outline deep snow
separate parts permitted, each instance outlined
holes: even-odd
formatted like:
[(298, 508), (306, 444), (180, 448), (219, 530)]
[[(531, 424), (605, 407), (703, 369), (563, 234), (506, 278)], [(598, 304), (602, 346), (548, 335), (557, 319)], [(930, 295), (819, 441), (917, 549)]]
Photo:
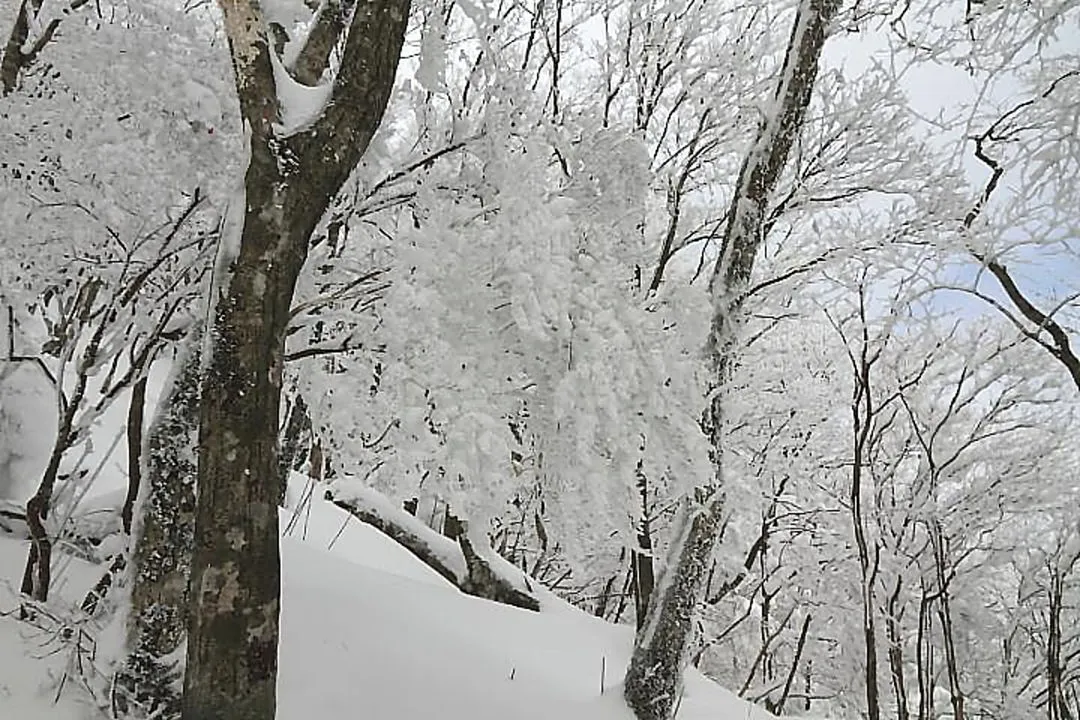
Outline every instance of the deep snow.
[[(622, 701), (620, 684), (632, 644), (632, 631), (596, 619), (548, 595), (544, 599), (545, 612), (532, 613), (463, 595), (391, 540), (321, 499), (319, 490), (304, 504), (303, 480), (297, 475), (289, 494), (290, 508), (282, 511), (283, 588), (278, 720), (340, 720), (359, 718), (381, 720), (633, 720)], [(75, 682), (69, 681), (55, 704), (58, 678), (73, 655), (69, 646), (7, 614), (0, 618), (0, 715), (25, 720), (80, 720), (104, 717)], [(692, 671), (678, 717), (682, 720), (765, 720), (774, 716), (741, 700)], [(0, 611), (8, 613), (18, 604), (12, 589), (25, 559), (25, 543), (0, 533), (0, 577), (8, 583), (0, 591)], [(58, 615), (68, 613), (63, 604), (77, 602), (98, 577), (99, 568), (75, 559), (69, 565), (54, 600)], [(67, 557), (59, 553), (53, 562), (64, 563)], [(57, 647), (61, 652), (37, 659)]]

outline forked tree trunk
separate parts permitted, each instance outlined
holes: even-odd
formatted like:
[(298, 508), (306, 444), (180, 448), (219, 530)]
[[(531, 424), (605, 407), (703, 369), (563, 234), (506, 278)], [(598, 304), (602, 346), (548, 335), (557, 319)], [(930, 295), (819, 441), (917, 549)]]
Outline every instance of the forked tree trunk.
[(723, 406), (722, 383), (733, 358), (735, 334), (743, 299), (763, 233), (768, 204), (804, 118), (814, 84), (828, 24), (839, 6), (839, 0), (803, 0), (798, 7), (775, 95), (775, 112), (763, 119), (754, 143), (743, 162), (721, 244), (723, 249), (709, 285), (714, 307), (708, 352), (715, 372), (716, 387), (702, 421), (713, 445), (714, 479), (706, 486), (696, 488), (683, 510), (683, 526), (672, 543), (666, 567), (653, 593), (645, 625), (638, 635), (624, 685), (624, 696), (639, 720), (667, 720), (671, 718), (681, 693), (683, 674), (693, 638), (693, 615), (703, 593), (721, 520), (723, 504)]
[[(63, 17), (87, 4), (90, 0), (72, 0), (61, 16), (52, 18), (47, 25), (41, 26), (40, 15), (44, 4), (43, 0), (21, 0), (17, 14), (0, 59), (0, 97), (4, 97), (15, 90), (23, 73), (36, 59), (41, 50), (54, 38)], [(39, 26), (36, 36), (31, 44), (30, 29), (35, 25)]]
[(366, 0), (355, 8), (328, 104), (308, 127), (286, 136), (274, 127), (281, 114), (265, 18), (255, 0), (220, 0), (244, 123), (250, 134), (250, 157), (241, 197), (234, 200), (212, 298), (213, 308), (201, 407), (195, 543), (190, 584), (191, 606), (182, 712), (184, 720), (271, 720), (275, 717), (280, 583), (277, 506), (279, 495), (278, 428), (285, 332), (296, 280), (306, 258), (309, 239), (328, 206), (358, 162), (380, 122), (392, 88), (409, 12), (409, 0)]
[[(864, 658), (863, 670), (865, 695), (868, 720), (880, 720), (880, 707), (878, 673), (875, 587), (879, 564), (880, 548), (875, 544), (871, 547), (872, 538), (868, 537), (863, 509), (863, 479), (871, 433), (875, 423), (875, 415), (879, 410), (874, 403), (872, 372), (875, 356), (871, 355), (865, 334), (858, 355), (852, 355), (853, 369), (855, 374), (851, 404), (853, 440), (853, 458), (848, 496), (848, 501), (860, 572), (860, 606), (861, 610)], [(859, 315), (864, 327), (866, 322), (864, 294), (860, 292)]]

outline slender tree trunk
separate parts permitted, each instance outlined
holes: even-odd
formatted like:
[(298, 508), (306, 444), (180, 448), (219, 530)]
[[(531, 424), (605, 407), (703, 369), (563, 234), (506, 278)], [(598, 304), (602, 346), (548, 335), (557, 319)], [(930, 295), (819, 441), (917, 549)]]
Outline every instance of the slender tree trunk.
[(655, 579), (652, 551), (653, 547), (648, 500), (648, 480), (643, 471), (642, 464), (639, 460), (637, 471), (637, 483), (642, 514), (639, 523), (637, 535), (638, 547), (631, 552), (631, 568), (633, 579), (636, 616), (636, 626), (638, 630), (642, 628), (646, 620), (649, 601), (654, 591)]
[(283, 504), (287, 491), (288, 479), (292, 471), (300, 469), (302, 463), (309, 454), (309, 450), (312, 446), (312, 423), (308, 408), (302, 396), (296, 392), (292, 405), (288, 409), (281, 440), (281, 451), (279, 460), (280, 474), (280, 493), (279, 504)]
[[(52, 542), (45, 525), (51, 506), (53, 494), (63, 456), (72, 445), (76, 416), (85, 398), (88, 374), (96, 361), (107, 323), (100, 322), (91, 336), (76, 365), (75, 386), (66, 401), (57, 425), (57, 432), (48, 464), (35, 494), (27, 501), (26, 518), (31, 543), (21, 585), (21, 592), (40, 602), (47, 600), (51, 582), (51, 556)], [(84, 287), (86, 294), (79, 297), (87, 299), (82, 310), (84, 321), (93, 301), (97, 287), (92, 282)], [(63, 387), (57, 387), (56, 392), (63, 393)], [(25, 615), (25, 607), (19, 614)]]
[(902, 579), (898, 576), (892, 592), (887, 601), (886, 629), (889, 642), (888, 658), (894, 695), (897, 706), (897, 720), (909, 720), (910, 714), (908, 708), (907, 690), (903, 652), (903, 636), (901, 622), (900, 596), (902, 588)]
[[(121, 510), (122, 528), (130, 543), (134, 510), (142, 479), (141, 463), (143, 434), (142, 430), (147, 382), (147, 378), (144, 374), (133, 385), (128, 411), (126, 431), (128, 451), (128, 479), (127, 492)], [(115, 554), (107, 570), (83, 600), (81, 609), (88, 614), (94, 614), (100, 602), (107, 595), (115, 580), (124, 570), (127, 564), (126, 551)]]
[(145, 374), (136, 381), (132, 388), (126, 429), (128, 452), (128, 483), (127, 492), (121, 512), (122, 524), (125, 534), (131, 536), (134, 507), (140, 488), (142, 480), (141, 460), (143, 439), (143, 428), (147, 382), (148, 378)]
[[(871, 558), (869, 543), (866, 533), (862, 509), (862, 472), (864, 444), (870, 427), (871, 409), (867, 406), (867, 417), (860, 417), (857, 401), (853, 406), (857, 437), (849, 498), (855, 539), (860, 569), (860, 593), (864, 655), (864, 680), (868, 720), (880, 720), (880, 706), (877, 670), (877, 635), (876, 628), (874, 586), (877, 567), (877, 557)], [(868, 384), (861, 388), (869, 404), (870, 389)]]
[(803, 0), (798, 7), (775, 94), (775, 112), (763, 120), (753, 145), (744, 160), (733, 196), (721, 245), (723, 252), (715, 267), (710, 285), (714, 306), (708, 353), (715, 371), (717, 385), (702, 421), (713, 447), (714, 476), (709, 484), (696, 488), (684, 504), (681, 531), (674, 536), (665, 569), (651, 598), (645, 623), (638, 635), (624, 684), (625, 699), (639, 720), (667, 720), (671, 718), (681, 693), (683, 674), (693, 640), (693, 615), (702, 596), (722, 518), (723, 503), (723, 382), (731, 361), (742, 302), (761, 240), (768, 204), (793, 143), (801, 128), (814, 84), (828, 24), (839, 5), (838, 0)]
[(950, 595), (946, 573), (945, 539), (939, 523), (935, 520), (931, 529), (931, 543), (934, 555), (936, 576), (938, 587), (938, 611), (945, 654), (946, 668), (950, 691), (950, 699), (953, 710), (954, 720), (965, 720), (965, 697), (960, 684), (959, 669), (951, 611)]
[(1062, 629), (1061, 625), (1064, 589), (1062, 573), (1052, 565), (1050, 571), (1049, 607), (1048, 612), (1048, 634), (1046, 642), (1046, 668), (1048, 701), (1047, 706), (1048, 720), (1066, 720), (1069, 716), (1063, 690), (1065, 670), (1062, 659)]
[(793, 658), (787, 674), (781, 695), (777, 702), (768, 707), (770, 711), (778, 715), (782, 714), (787, 703), (804, 649), (812, 619), (812, 615), (808, 614), (804, 617), (800, 630)]
[(918, 720), (930, 720), (934, 717), (933, 700), (932, 618), (930, 610), (933, 602), (932, 597), (927, 594), (927, 587), (924, 579), (922, 586), (922, 595), (920, 599), (916, 645), (916, 659), (919, 696)]

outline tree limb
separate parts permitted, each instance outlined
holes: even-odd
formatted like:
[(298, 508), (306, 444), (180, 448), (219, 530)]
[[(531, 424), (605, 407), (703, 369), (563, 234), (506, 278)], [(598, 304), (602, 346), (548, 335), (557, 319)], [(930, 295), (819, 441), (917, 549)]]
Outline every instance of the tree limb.
[[(1067, 331), (1048, 314), (1041, 311), (1033, 304), (1019, 287), (1005, 265), (976, 250), (972, 247), (970, 251), (973, 257), (989, 270), (1018, 311), (1030, 322), (1036, 326), (1036, 335), (1044, 331), (1050, 336), (1053, 346), (1040, 342), (1067, 370), (1075, 385), (1080, 391), (1080, 360), (1072, 348)], [(1012, 117), (1039, 99), (1048, 97), (1062, 81), (1070, 77), (1080, 75), (1080, 71), (1071, 71), (1058, 78), (1038, 97), (1019, 104), (1003, 115), (984, 132), (975, 138), (975, 157), (990, 169), (991, 173), (978, 199), (965, 216), (962, 225), (964, 231), (970, 231), (996, 189), (1005, 170), (1001, 162), (987, 152), (987, 144), (997, 137), (999, 129)]]
[(294, 78), (303, 85), (316, 86), (329, 65), (331, 53), (345, 33), (348, 23), (356, 4), (355, 0), (324, 0), (301, 49), (290, 69)]

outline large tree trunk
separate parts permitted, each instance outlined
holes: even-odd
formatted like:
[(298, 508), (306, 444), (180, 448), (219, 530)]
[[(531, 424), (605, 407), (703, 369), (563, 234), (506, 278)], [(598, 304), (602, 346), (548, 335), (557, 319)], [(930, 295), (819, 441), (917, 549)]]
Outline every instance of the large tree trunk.
[(265, 19), (254, 0), (221, 0), (243, 120), (250, 133), (250, 155), (242, 198), (236, 199), (219, 260), (201, 408), (195, 544), (190, 585), (191, 600), (183, 704), (183, 720), (271, 720), (275, 716), (280, 584), (277, 504), (279, 496), (278, 423), (285, 334), (295, 282), (307, 255), (309, 238), (336, 193), (357, 164), (379, 124), (390, 95), (409, 10), (409, 0), (367, 0), (355, 8), (330, 101), (307, 127), (288, 136), (274, 126), (281, 115)]
[(254, 144), (246, 182), (246, 206), (239, 252), (233, 272), (216, 303), (200, 412), (198, 489), (196, 508), (196, 537), (191, 576), (192, 600), (183, 716), (189, 720), (266, 720), (274, 717), (280, 580), (277, 507), (279, 499), (277, 441), (283, 341), (294, 284), (303, 262), (311, 220), (292, 232), (285, 221), (286, 198), (269, 149)]
[(188, 605), (188, 582), (193, 543), (201, 371), (200, 350), (202, 331), (201, 323), (192, 328), (174, 362), (170, 381), (164, 391), (147, 436), (141, 459), (143, 481), (138, 492), (132, 526), (132, 548), (127, 580), (130, 591), (130, 612), (127, 630), (127, 655), (115, 678), (113, 702), (117, 710), (124, 713), (136, 706), (148, 714), (157, 711), (164, 720), (178, 717), (180, 696), (174, 689), (181, 674), (175, 653), (185, 637)]
[(723, 430), (723, 398), (721, 386), (732, 362), (739, 312), (762, 237), (768, 203), (803, 121), (817, 74), (818, 62), (829, 22), (839, 5), (839, 0), (802, 0), (797, 11), (775, 95), (775, 112), (762, 121), (754, 142), (743, 163), (733, 196), (721, 245), (723, 250), (715, 268), (710, 285), (714, 308), (708, 351), (718, 382), (702, 422), (712, 442), (715, 474), (711, 484), (696, 489), (684, 508), (683, 526), (670, 548), (667, 565), (650, 601), (647, 620), (637, 639), (624, 686), (625, 699), (640, 720), (667, 720), (671, 718), (681, 691), (683, 674), (693, 637), (692, 616), (705, 589), (707, 573), (720, 525), (723, 505), (723, 456), (721, 438)]

